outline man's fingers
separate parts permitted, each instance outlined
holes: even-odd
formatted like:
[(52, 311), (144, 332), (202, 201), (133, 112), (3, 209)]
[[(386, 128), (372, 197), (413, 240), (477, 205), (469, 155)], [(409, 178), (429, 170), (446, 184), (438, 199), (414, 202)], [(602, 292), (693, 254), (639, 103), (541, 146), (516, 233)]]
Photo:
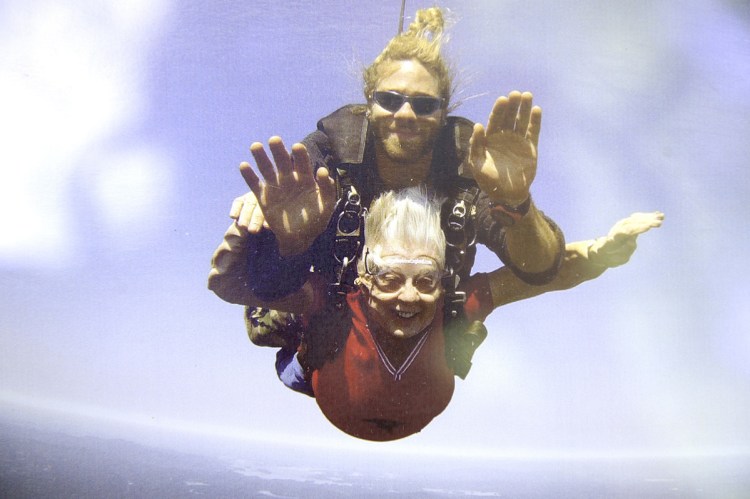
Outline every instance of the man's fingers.
[(332, 210), (336, 200), (336, 189), (335, 182), (329, 175), (329, 171), (324, 167), (322, 167), (317, 170), (316, 180), (320, 190), (321, 196), (320, 196), (322, 204), (319, 207), (321, 213), (325, 213), (330, 210)]
[(283, 143), (280, 137), (274, 136), (269, 139), (269, 148), (276, 164), (277, 173), (277, 177), (280, 183), (284, 177), (289, 178), (293, 172), (293, 165), (292, 158)]
[(499, 97), (495, 102), (487, 124), (486, 134), (491, 135), (498, 132), (505, 131), (510, 132), (517, 131), (525, 135), (529, 120), (528, 116), (532, 103), (532, 94), (528, 92), (522, 93), (514, 90), (507, 95)]
[(526, 136), (528, 127), (530, 122), (530, 116), (532, 107), (533, 95), (529, 92), (524, 92), (521, 97), (517, 119), (515, 125), (515, 131), (522, 136)]
[(489, 135), (493, 134), (501, 130), (505, 115), (509, 104), (508, 97), (504, 96), (500, 96), (495, 102), (489, 117), (486, 132)]
[(249, 195), (243, 196), (243, 202), (241, 210), (237, 219), (237, 225), (247, 230), (249, 227), (254, 212), (257, 208), (257, 200), (251, 192)]
[(242, 229), (254, 234), (259, 232), (265, 223), (265, 219), (262, 210), (259, 205), (257, 199), (253, 193), (249, 193), (234, 201), (241, 201), (241, 208), (237, 218), (236, 219), (236, 225)]
[(301, 181), (304, 184), (311, 184), (314, 182), (312, 168), (309, 156), (306, 148), (303, 144), (297, 143), (292, 146), (293, 168), (297, 175), (297, 180)]
[(511, 132), (515, 130), (515, 126), (522, 100), (522, 94), (517, 91), (512, 91), (508, 96), (508, 104), (500, 125), (503, 130)]
[(243, 205), (242, 209), (238, 218), (237, 219), (237, 225), (243, 228), (247, 229), (252, 215), (253, 208), (246, 206), (248, 205)]
[(665, 217), (663, 212), (657, 211), (646, 213), (635, 213), (630, 216), (633, 217), (638, 217), (642, 220), (644, 224), (648, 224), (649, 228), (653, 228), (660, 227), (663, 222)]
[(664, 218), (664, 214), (658, 211), (649, 213), (637, 212), (617, 222), (612, 228), (609, 233), (609, 237), (617, 241), (627, 238), (635, 238), (639, 235), (653, 228), (661, 227)]
[(534, 106), (530, 112), (530, 116), (528, 125), (526, 133), (526, 137), (532, 142), (535, 148), (538, 148), (538, 143), (541, 130), (542, 110), (539, 106)]
[(265, 224), (265, 218), (261, 208), (256, 204), (255, 204), (250, 214), (248, 226), (247, 227), (249, 232), (253, 234), (257, 234), (262, 228)]
[(259, 197), (261, 189), (260, 180), (253, 170), (249, 163), (243, 161), (240, 165), (240, 172), (243, 178), (248, 186), (255, 195)]
[(483, 161), (485, 157), (486, 149), (486, 134), (484, 128), (481, 124), (477, 123), (474, 126), (471, 138), (470, 139), (470, 164), (472, 168), (481, 167)]
[[(273, 164), (269, 158), (262, 144), (258, 142), (256, 142), (251, 145), (250, 150), (257, 166), (266, 183), (274, 186), (278, 184), (276, 172)], [(245, 176), (243, 172), (243, 177)]]
[(237, 220), (240, 214), (242, 207), (244, 203), (244, 195), (234, 199), (229, 213), (229, 217), (235, 220)]

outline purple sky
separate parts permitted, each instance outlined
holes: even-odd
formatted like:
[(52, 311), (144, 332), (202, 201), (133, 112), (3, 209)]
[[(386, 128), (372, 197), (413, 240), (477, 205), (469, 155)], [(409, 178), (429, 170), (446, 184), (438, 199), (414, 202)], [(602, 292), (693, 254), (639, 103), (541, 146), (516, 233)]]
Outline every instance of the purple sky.
[[(237, 168), (252, 143), (279, 134), (290, 144), (312, 131), (318, 118), (348, 102), (361, 101), (360, 67), (373, 59), (396, 30), (400, 2), (302, 2), (240, 1), (40, 2), (8, 1), (0, 10), (0, 119), (5, 139), (0, 155), (0, 404), (15, 411), (36, 410), (92, 416), (103, 423), (120, 422), (260, 438), (281, 438), (366, 448), (329, 425), (313, 401), (283, 388), (274, 377), (272, 350), (255, 348), (245, 338), (241, 308), (224, 303), (205, 289), (210, 257), (228, 224), (230, 201), (246, 190)], [(741, 2), (693, 1), (676, 11), (662, 2), (586, 2), (441, 1), (456, 17), (448, 52), (459, 70), (462, 104), (455, 113), (484, 122), (495, 98), (514, 89), (530, 90), (544, 110), (539, 170), (532, 192), (538, 205), (561, 225), (569, 241), (603, 235), (615, 221), (635, 211), (665, 211), (665, 226), (642, 236), (632, 262), (574, 290), (548, 295), (497, 310), (488, 321), (490, 336), (476, 356), (471, 376), (459, 384), (451, 406), (419, 435), (391, 445), (393, 449), (444, 448), (452, 452), (527, 453), (721, 452), (750, 449), (750, 357), (746, 202), (750, 189), (747, 161), (750, 152), (750, 10)], [(482, 251), (477, 271), (495, 268), (495, 258)], [(422, 5), (407, 1), (409, 16)]]

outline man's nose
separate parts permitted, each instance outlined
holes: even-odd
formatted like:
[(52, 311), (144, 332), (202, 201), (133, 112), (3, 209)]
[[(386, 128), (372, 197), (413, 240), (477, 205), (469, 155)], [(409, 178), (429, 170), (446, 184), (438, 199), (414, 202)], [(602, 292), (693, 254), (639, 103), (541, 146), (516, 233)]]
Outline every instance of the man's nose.
[(416, 119), (416, 114), (413, 110), (409, 102), (404, 102), (404, 104), (394, 113), (394, 117), (400, 119)]

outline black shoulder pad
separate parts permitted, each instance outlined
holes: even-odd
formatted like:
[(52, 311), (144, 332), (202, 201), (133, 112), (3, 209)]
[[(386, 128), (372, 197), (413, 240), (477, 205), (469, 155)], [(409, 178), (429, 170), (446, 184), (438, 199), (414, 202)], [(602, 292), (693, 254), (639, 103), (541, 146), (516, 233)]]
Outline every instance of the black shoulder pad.
[(318, 121), (318, 129), (326, 134), (335, 153), (339, 163), (358, 164), (363, 162), (365, 151), (368, 128), (368, 122), (366, 116), (366, 106), (353, 104), (345, 106)]
[(456, 173), (460, 176), (465, 178), (474, 179), (467, 161), (469, 150), (469, 144), (471, 136), (473, 132), (474, 123), (466, 118), (460, 117), (452, 116), (448, 118), (448, 128), (453, 132), (453, 145), (455, 153), (455, 158), (458, 165)]

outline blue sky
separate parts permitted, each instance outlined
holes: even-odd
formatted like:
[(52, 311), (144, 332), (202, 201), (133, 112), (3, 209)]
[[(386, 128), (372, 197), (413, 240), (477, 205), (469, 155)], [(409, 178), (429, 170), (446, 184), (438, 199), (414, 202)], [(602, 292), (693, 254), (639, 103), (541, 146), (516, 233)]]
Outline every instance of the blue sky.
[[(308, 2), (232, 1), (67, 2), (10, 0), (0, 8), (0, 117), (5, 139), (0, 155), (0, 404), (15, 411), (39, 410), (134, 425), (372, 449), (373, 444), (354, 441), (327, 423), (312, 400), (282, 388), (273, 371), (273, 350), (254, 348), (245, 338), (241, 308), (224, 303), (205, 289), (210, 257), (228, 224), (230, 200), (247, 190), (237, 170), (251, 143), (279, 134), (290, 144), (313, 130), (317, 119), (346, 103), (361, 101), (359, 69), (373, 59), (396, 30), (400, 2), (361, 3), (352, 1)], [(388, 450), (442, 449), (455, 454), (482, 452), (505, 454), (707, 452), (750, 450), (750, 335), (748, 311), (745, 202), (750, 190), (746, 158), (750, 156), (750, 11), (738, 1), (693, 1), (676, 10), (665, 2), (577, 3), (445, 1), (455, 20), (448, 52), (459, 71), (459, 115), (485, 122), (494, 98), (515, 89), (532, 91), (544, 111), (538, 175), (532, 191), (538, 205), (561, 225), (569, 241), (603, 235), (614, 221), (636, 211), (664, 210), (665, 226), (642, 237), (632, 262), (572, 291), (548, 295), (497, 310), (488, 321), (490, 336), (476, 356), (472, 374), (458, 386), (451, 406), (419, 435), (388, 446)], [(478, 270), (493, 269), (495, 258), (481, 251)], [(407, 1), (407, 15), (424, 5)]]

